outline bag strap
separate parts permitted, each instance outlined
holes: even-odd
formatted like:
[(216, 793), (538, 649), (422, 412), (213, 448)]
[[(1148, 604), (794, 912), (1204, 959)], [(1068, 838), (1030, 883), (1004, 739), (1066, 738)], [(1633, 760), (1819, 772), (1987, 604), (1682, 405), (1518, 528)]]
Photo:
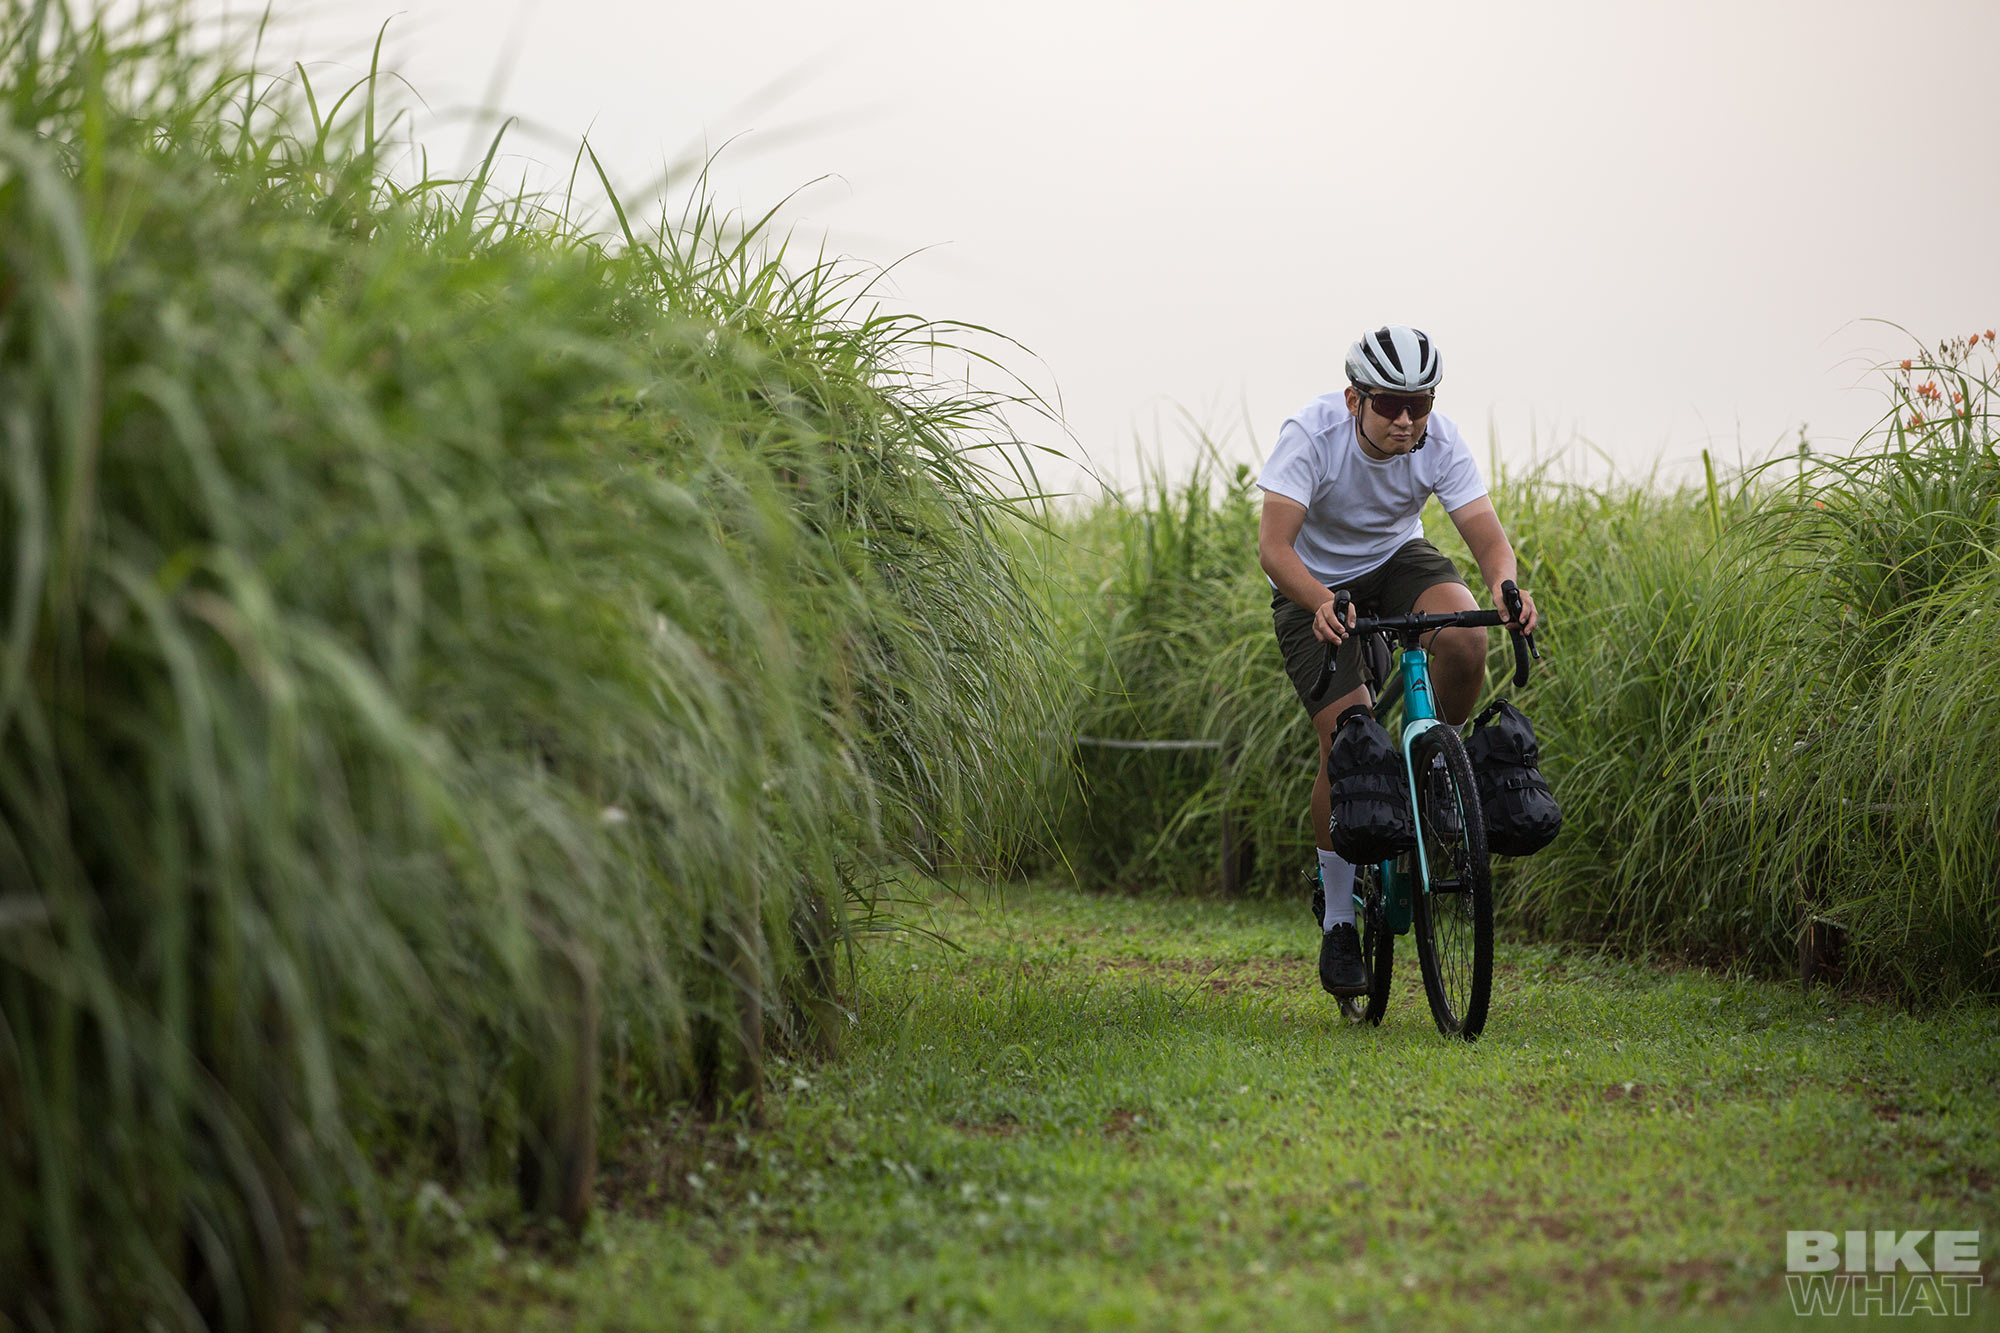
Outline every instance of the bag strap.
[(1337, 806), (1357, 800), (1377, 799), (1386, 800), (1406, 813), (1409, 808), (1407, 780), (1403, 773), (1353, 771), (1344, 773), (1334, 782), (1331, 797), (1333, 804)]
[(1480, 712), (1474, 720), (1474, 727), (1482, 727), (1488, 725), (1496, 714), (1509, 703), (1505, 696), (1498, 698), (1485, 709)]

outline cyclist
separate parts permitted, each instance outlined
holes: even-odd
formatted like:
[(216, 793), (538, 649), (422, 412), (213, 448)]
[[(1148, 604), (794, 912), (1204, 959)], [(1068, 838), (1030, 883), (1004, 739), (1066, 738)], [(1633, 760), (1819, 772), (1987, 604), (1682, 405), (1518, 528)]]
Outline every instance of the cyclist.
[[(1346, 637), (1356, 614), (1383, 616), (1475, 610), (1477, 605), (1456, 565), (1422, 537), (1421, 510), (1434, 494), (1464, 539), (1503, 618), (1508, 614), (1498, 591), (1504, 581), (1518, 578), (1517, 561), (1458, 426), (1432, 409), (1441, 374), (1441, 355), (1426, 333), (1392, 324), (1364, 335), (1349, 350), (1345, 364), (1348, 388), (1319, 397), (1286, 422), (1257, 482), (1264, 493), (1259, 528), (1259, 560), (1273, 587), (1273, 619), (1286, 670), (1319, 735), (1320, 761), (1310, 806), (1325, 900), (1320, 966), (1322, 985), (1335, 996), (1364, 994), (1366, 982), (1353, 909), (1353, 868), (1332, 851), (1327, 757), (1340, 714), (1370, 699), (1361, 675), (1360, 644)], [(1446, 722), (1461, 726), (1477, 702), (1487, 662), (1487, 633), (1474, 627), (1439, 630), (1428, 643), (1437, 705)], [(1334, 679), (1323, 704), (1310, 699), (1327, 643), (1339, 644)], [(1355, 602), (1344, 623), (1333, 611), (1334, 588), (1350, 589)], [(1533, 633), (1538, 620), (1534, 602), (1524, 589), (1520, 629)]]

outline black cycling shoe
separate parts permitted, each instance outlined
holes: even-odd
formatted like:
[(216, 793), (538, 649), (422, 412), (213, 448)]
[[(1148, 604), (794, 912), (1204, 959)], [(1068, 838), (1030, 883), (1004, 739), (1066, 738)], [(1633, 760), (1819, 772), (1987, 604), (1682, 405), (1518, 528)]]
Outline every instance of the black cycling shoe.
[(1351, 923), (1340, 923), (1323, 933), (1319, 964), (1320, 977), (1324, 989), (1336, 997), (1352, 997), (1366, 994), (1369, 988), (1357, 928)]

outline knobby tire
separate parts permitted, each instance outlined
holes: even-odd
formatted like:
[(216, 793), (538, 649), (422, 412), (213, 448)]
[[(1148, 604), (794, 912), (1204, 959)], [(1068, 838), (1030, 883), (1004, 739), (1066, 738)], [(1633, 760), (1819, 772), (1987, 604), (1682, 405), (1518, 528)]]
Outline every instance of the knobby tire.
[(1364, 965), (1369, 979), (1369, 989), (1365, 995), (1339, 998), (1339, 1007), (1347, 1021), (1354, 1024), (1379, 1024), (1386, 1010), (1393, 966), (1395, 936), (1385, 922), (1380, 867), (1377, 863), (1355, 867), (1356, 920)]
[[(1411, 763), (1416, 774), (1418, 826), (1429, 868), (1430, 884), (1415, 886), (1413, 927), (1426, 991), (1437, 1028), (1447, 1036), (1476, 1040), (1488, 1016), (1493, 950), (1493, 910), (1490, 866), (1480, 804), (1469, 758), (1456, 731), (1444, 724), (1426, 729), (1411, 746)], [(1441, 772), (1433, 768), (1439, 754), (1445, 761)]]

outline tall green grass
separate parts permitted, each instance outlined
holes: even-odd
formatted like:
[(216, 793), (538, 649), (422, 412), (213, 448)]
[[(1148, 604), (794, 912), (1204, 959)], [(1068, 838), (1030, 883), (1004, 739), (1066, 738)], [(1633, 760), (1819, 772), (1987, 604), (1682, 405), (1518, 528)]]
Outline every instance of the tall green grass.
[[(1990, 704), (2000, 693), (2000, 446), (1995, 439), (1993, 342), (1952, 340), (1889, 376), (1893, 411), (1852, 454), (1802, 456), (1685, 488), (1565, 482), (1546, 470), (1495, 479), (1494, 498), (1547, 619), (1546, 660), (1523, 695), (1567, 820), (1552, 848), (1511, 865), (1501, 893), (1502, 918), (1532, 930), (1787, 970), (1810, 920), (1846, 930), (1850, 979), (1921, 997), (2000, 990), (2000, 714)], [(1155, 477), (1135, 500), (1112, 496), (1074, 521), (1076, 603), (1102, 612), (1104, 632), (1076, 636), (1090, 686), (1076, 725), (1085, 734), (1222, 739), (1236, 762), (1078, 750), (1084, 792), (1063, 810), (1066, 851), (1089, 880), (1213, 888), (1224, 811), (1255, 841), (1257, 890), (1299, 895), (1312, 860), (1305, 810), (1315, 743), (1283, 675), (1255, 557), (1255, 491), (1244, 469), (1226, 479), (1211, 459), (1182, 481)], [(1447, 521), (1432, 509), (1431, 537), (1472, 569)], [(1507, 649), (1496, 635), (1491, 688), (1504, 686)]]
[(0, 587), (0, 1295), (0, 1323), (266, 1326), (293, 1303), (301, 1257), (341, 1254), (356, 1220), (379, 1236), (417, 1178), (476, 1185), (578, 1148), (542, 1140), (608, 1108), (692, 1097), (754, 1109), (764, 1042), (826, 1043), (840, 1028), (838, 944), (873, 908), (873, 867), (893, 853), (1008, 863), (1035, 827), (1054, 661), (1020, 577), (1007, 437), (991, 399), (939, 391), (915, 367), (951, 329), (873, 313), (863, 277), (823, 263), (787, 266), (779, 240), (704, 206), (597, 234), (548, 199), (504, 197), (486, 180), (397, 182), (379, 157), (390, 119), (375, 76), (336, 94), (197, 51), (177, 10), (152, 10), (121, 26), (53, 4), (9, 4), (0, 23)]
[(1083, 881), (1127, 886), (1213, 887), (1220, 874), (1219, 850), (1225, 811), (1259, 853), (1253, 880), (1266, 889), (1296, 887), (1298, 847), (1311, 845), (1296, 792), (1300, 774), (1310, 779), (1311, 755), (1299, 751), (1294, 699), (1273, 689), (1283, 681), (1268, 610), (1268, 588), (1255, 566), (1257, 490), (1247, 468), (1226, 468), (1212, 443), (1204, 441), (1191, 476), (1177, 482), (1155, 470), (1136, 500), (1108, 493), (1095, 508), (1072, 516), (1063, 530), (1074, 594), (1053, 611), (1078, 666), (1069, 699), (1071, 735), (1118, 740), (1213, 740), (1218, 750), (1134, 751), (1082, 745), (1073, 749), (1073, 781), (1051, 793), (1054, 818), (1068, 863)]
[(1557, 932), (1786, 967), (1808, 920), (1833, 922), (1848, 933), (1854, 979), (1921, 997), (2000, 991), (2000, 763), (2000, 726), (1988, 702), (2000, 691), (2000, 631), (1992, 612), (2000, 579), (2000, 447), (1994, 428), (1992, 343), (1940, 347), (1928, 373), (1954, 382), (1962, 398), (1954, 415), (1913, 421), (1904, 379), (1892, 374), (1893, 411), (1855, 453), (1769, 466), (1668, 499), (1632, 494), (1606, 524), (1575, 521), (1589, 498), (1569, 495), (1550, 512), (1526, 496), (1517, 505), (1539, 579), (1561, 616), (1550, 636), (1564, 651), (1535, 692), (1553, 773), (1572, 823), (1554, 848), (1521, 865), (1513, 886), (1523, 918)]

